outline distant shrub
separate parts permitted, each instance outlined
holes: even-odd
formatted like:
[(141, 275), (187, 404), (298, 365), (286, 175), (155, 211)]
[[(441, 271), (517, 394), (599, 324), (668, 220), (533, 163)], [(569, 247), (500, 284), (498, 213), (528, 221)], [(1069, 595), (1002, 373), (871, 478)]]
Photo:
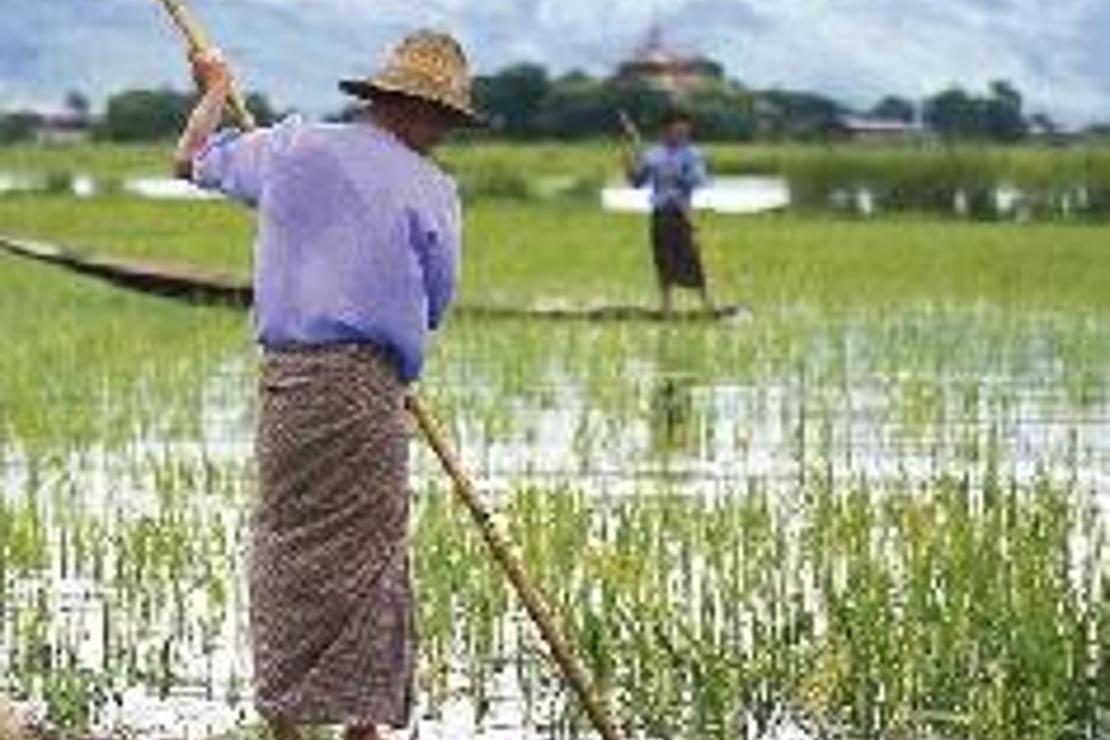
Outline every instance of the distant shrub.
[(73, 173), (65, 171), (56, 170), (48, 173), (44, 181), (43, 190), (47, 193), (53, 195), (69, 195), (73, 193), (74, 187), (74, 177)]
[(462, 174), (459, 178), (460, 195), (467, 200), (487, 199), (528, 200), (533, 196), (528, 181), (522, 173), (500, 166), (493, 166)]

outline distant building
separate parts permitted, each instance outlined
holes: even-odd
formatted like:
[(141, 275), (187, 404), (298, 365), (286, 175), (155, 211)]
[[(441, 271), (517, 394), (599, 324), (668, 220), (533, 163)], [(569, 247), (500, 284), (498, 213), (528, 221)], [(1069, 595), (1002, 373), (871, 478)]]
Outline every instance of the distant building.
[(868, 143), (902, 143), (921, 139), (925, 134), (925, 130), (920, 124), (896, 119), (882, 119), (864, 116), (843, 116), (838, 119), (834, 129), (842, 135), (853, 140)]
[(722, 67), (710, 59), (694, 54), (690, 54), (668, 47), (664, 41), (661, 28), (656, 25), (651, 28), (642, 43), (638, 45), (631, 57), (620, 64), (613, 79), (616, 83), (645, 85), (659, 89), (676, 96), (683, 96), (720, 81), (723, 76)]
[(89, 139), (91, 132), (91, 122), (88, 116), (71, 111), (61, 111), (35, 112), (34, 137), (37, 142), (45, 144), (64, 144), (79, 143)]
[(31, 141), (42, 144), (66, 144), (83, 142), (91, 138), (95, 122), (94, 118), (86, 112), (60, 108), (41, 108), (28, 107), (0, 110), (0, 140), (9, 142), (18, 141)]

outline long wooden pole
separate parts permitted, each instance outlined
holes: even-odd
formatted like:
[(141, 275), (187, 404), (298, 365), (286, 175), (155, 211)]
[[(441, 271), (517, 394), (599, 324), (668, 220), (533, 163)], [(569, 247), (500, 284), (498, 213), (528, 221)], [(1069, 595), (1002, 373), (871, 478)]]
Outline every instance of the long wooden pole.
[(519, 559), (494, 522), (492, 516), (475, 487), (463, 470), (461, 465), (431, 415), (417, 396), (412, 395), (407, 398), (407, 406), (445, 470), (455, 485), (455, 490), (476, 524), (490, 552), (503, 570), (550, 650), (551, 656), (576, 694), (595, 728), (605, 740), (617, 740), (620, 736), (605, 706), (592, 689), (589, 676), (575, 656), (558, 628), (549, 608), (539, 591), (530, 582)]
[(628, 113), (622, 108), (618, 108), (618, 117), (625, 135), (628, 139), (635, 150), (638, 151), (643, 148), (643, 138), (638, 128)]
[[(491, 554), (510, 582), (549, 649), (551, 657), (578, 698), (595, 728), (604, 740), (620, 740), (620, 735), (605, 706), (594, 692), (587, 672), (575, 656), (558, 627), (543, 597), (528, 578), (521, 562), (495, 524), (492, 516), (432, 417), (417, 395), (409, 395), (405, 404), (454, 485), (455, 491), (470, 514)], [(205, 34), (189, 13), (182, 0), (160, 0), (188, 42), (192, 51), (201, 52), (209, 48)], [(254, 121), (233, 84), (230, 99), (235, 113), (245, 129), (255, 128)]]
[[(184, 4), (181, 0), (159, 0), (186, 41), (191, 52), (202, 52), (210, 48), (210, 44), (204, 31), (193, 18)], [(248, 107), (237, 83), (233, 78), (228, 96), (228, 100), (234, 114), (242, 127), (246, 130), (253, 130), (256, 126), (256, 122)]]

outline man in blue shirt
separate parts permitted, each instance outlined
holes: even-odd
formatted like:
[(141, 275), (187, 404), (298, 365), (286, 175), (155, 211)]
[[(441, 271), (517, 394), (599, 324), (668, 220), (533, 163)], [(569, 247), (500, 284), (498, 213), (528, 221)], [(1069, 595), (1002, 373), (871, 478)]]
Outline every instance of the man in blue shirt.
[(692, 126), (690, 116), (676, 107), (668, 111), (664, 119), (661, 141), (638, 155), (628, 153), (625, 165), (629, 181), (636, 187), (650, 185), (652, 192), (651, 242), (663, 314), (670, 315), (673, 306), (672, 291), (674, 286), (697, 289), (708, 312), (714, 309), (708, 290), (699, 249), (695, 240), (692, 218), (692, 201), (694, 190), (707, 182), (707, 172), (704, 157), (691, 143)]

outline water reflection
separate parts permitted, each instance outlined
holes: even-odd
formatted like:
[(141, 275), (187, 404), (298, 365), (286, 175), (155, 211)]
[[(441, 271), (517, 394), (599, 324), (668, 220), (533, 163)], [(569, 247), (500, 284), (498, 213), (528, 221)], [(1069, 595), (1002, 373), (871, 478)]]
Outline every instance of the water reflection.
[(650, 454), (660, 460), (664, 468), (669, 467), (668, 463), (674, 456), (681, 457), (696, 454), (699, 446), (698, 429), (693, 394), (694, 384), (690, 378), (663, 374), (653, 385), (650, 395), (650, 422), (651, 435)]
[(655, 360), (653, 372), (644, 379), (648, 397), (648, 423), (650, 431), (649, 455), (658, 459), (663, 470), (669, 470), (671, 461), (697, 455), (701, 444), (700, 433), (704, 420), (700, 413), (701, 407), (695, 403), (694, 392), (697, 385), (697, 377), (686, 353), (690, 350), (683, 346), (681, 335), (669, 327), (665, 327), (655, 335)]
[[(996, 314), (971, 311), (877, 317), (769, 316), (749, 327), (543, 326), (460, 322), (443, 338), (423, 390), (458, 442), (463, 460), (483, 485), (495, 493), (530, 483), (553, 487), (568, 483), (600, 495), (680, 491), (692, 494), (741, 491), (753, 479), (787, 493), (815, 468), (843, 478), (932, 480), (941, 475), (980, 475), (988, 461), (1018, 481), (1046, 472), (1097, 498), (1110, 490), (1110, 331), (1098, 322), (1047, 317), (1018, 324)], [(153, 393), (147, 383), (117, 390), (124, 398), (99, 400), (99, 414), (119, 420), (122, 409), (151, 406), (189, 423), (134, 424), (123, 440), (61, 444), (47, 451), (14, 438), (4, 443), (0, 565), (4, 586), (0, 672), (43, 696), (53, 692), (54, 714), (97, 698), (100, 726), (130, 727), (142, 737), (219, 732), (250, 718), (243, 578), (244, 530), (253, 484), (251, 459), (255, 352), (244, 340), (237, 341), (192, 393)], [(474, 725), (472, 704), (460, 697), (427, 722), (422, 737), (464, 737)], [(505, 674), (493, 718), (519, 737), (521, 687)], [(414, 444), (417, 489), (423, 495), (442, 479), (435, 461), (421, 445)], [(65, 691), (46, 683), (49, 677), (71, 681)], [(166, 370), (155, 362), (149, 369), (151, 379)]]
[[(519, 327), (512, 340), (530, 359), (515, 358), (507, 369), (500, 353), (471, 352), (482, 327), (464, 326), (440, 350), (441, 361), (426, 386), (442, 415), (449, 419), (469, 466), (493, 489), (511, 486), (523, 480), (584, 482), (610, 492), (640, 491), (651, 478), (696, 490), (702, 485), (762, 479), (789, 483), (814, 464), (847, 479), (927, 478), (991, 461), (1022, 481), (1046, 469), (1096, 488), (1105, 483), (1110, 452), (1106, 371), (1098, 366), (1108, 349), (1106, 331), (1079, 323), (1071, 340), (1089, 348), (1089, 358), (1059, 356), (1067, 330), (1055, 325), (992, 326), (993, 317), (969, 313), (832, 323), (819, 316), (763, 336), (730, 328), (568, 329)], [(419, 470), (435, 476), (434, 460), (418, 452)], [(1056, 332), (1054, 345), (1041, 341), (1044, 332)]]

